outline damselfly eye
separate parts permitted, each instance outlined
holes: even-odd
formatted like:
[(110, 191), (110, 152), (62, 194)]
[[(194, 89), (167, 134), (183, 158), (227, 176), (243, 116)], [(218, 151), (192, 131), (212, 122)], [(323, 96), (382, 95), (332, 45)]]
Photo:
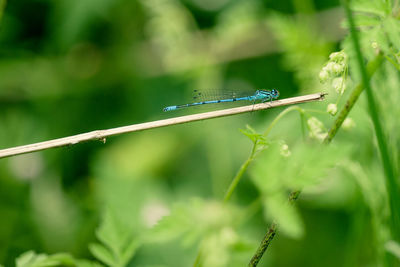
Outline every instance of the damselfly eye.
[(271, 95), (275, 98), (279, 97), (279, 91), (275, 89), (272, 89), (271, 91)]

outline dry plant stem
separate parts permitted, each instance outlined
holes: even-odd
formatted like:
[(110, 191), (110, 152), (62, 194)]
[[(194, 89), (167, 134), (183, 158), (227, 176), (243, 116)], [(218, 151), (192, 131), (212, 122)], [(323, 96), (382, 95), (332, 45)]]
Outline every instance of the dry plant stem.
[(98, 130), (90, 132), (53, 140), (16, 147), (0, 150), (0, 158), (1, 158), (48, 149), (58, 147), (73, 145), (81, 142), (93, 140), (100, 140), (105, 142), (106, 138), (108, 137), (125, 133), (133, 132), (179, 124), (196, 121), (227, 116), (266, 109), (277, 107), (313, 101), (321, 100), (325, 97), (323, 93), (319, 93), (317, 94), (313, 94), (290, 98), (283, 99), (274, 101), (228, 109), (221, 110), (197, 114), (172, 118), (168, 119), (126, 126), (104, 130)]
[[(359, 83), (353, 90), (346, 103), (344, 107), (339, 114), (330, 130), (329, 131), (327, 136), (324, 141), (325, 145), (326, 144), (330, 143), (335, 136), (337, 132), (340, 128), (343, 122), (348, 115), (360, 95), (364, 89), (363, 83)], [(274, 238), (277, 226), (275, 223), (272, 223), (260, 245), (248, 266), (256, 266), (261, 257), (268, 247), (273, 238)], [(374, 59), (367, 64), (367, 70), (368, 78), (369, 80), (372, 76), (381, 65), (383, 60), (383, 56), (379, 53)], [(295, 201), (300, 193), (300, 191), (293, 191), (289, 197), (289, 201)]]

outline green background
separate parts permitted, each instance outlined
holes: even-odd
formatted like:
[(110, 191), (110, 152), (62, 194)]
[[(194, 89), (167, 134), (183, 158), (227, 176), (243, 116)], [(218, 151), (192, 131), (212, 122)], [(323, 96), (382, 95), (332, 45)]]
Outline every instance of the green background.
[[(0, 149), (53, 139), (90, 131), (128, 125), (221, 108), (220, 106), (165, 113), (161, 110), (166, 106), (189, 102), (194, 89), (218, 91), (268, 89), (277, 88), (283, 98), (327, 90), (319, 83), (318, 74), (331, 52), (338, 50), (346, 32), (340, 25), (345, 16), (337, 1), (318, 1), (156, 0), (129, 1), (125, 0), (19, 0), (7, 2), (0, 26)], [(0, 160), (0, 263), (12, 267), (18, 255), (30, 250), (48, 254), (67, 252), (78, 258), (94, 259), (88, 248), (90, 243), (96, 242), (95, 232), (102, 221), (102, 215), (108, 210), (137, 237), (150, 237), (152, 227), (160, 216), (168, 214), (178, 202), (201, 219), (193, 224), (206, 225), (210, 220), (218, 224), (234, 225), (234, 219), (220, 214), (226, 208), (219, 206), (232, 179), (251, 151), (251, 141), (237, 129), (245, 129), (247, 124), (262, 132), (283, 108), (122, 135), (108, 138), (106, 143), (95, 141)], [(339, 132), (336, 150), (324, 154), (328, 162), (335, 164), (344, 159), (348, 168), (323, 173), (324, 180), (310, 183), (298, 201), (295, 218), (282, 214), (289, 223), (278, 233), (259, 266), (376, 266), (381, 254), (379, 237), (387, 237), (387, 228), (377, 225), (375, 209), (386, 215), (384, 186), (378, 153), (373, 142), (373, 132), (363, 104), (354, 111), (355, 130)], [(217, 250), (222, 247), (211, 238), (204, 242), (205, 229), (183, 241), (179, 237), (153, 241), (143, 241), (128, 266), (192, 266), (201, 244), (221, 259), (225, 255), (229, 260), (214, 261), (214, 266), (244, 266), (250, 259), (272, 220), (259, 205), (238, 229), (234, 227), (236, 238), (245, 240), (239, 249), (228, 252)], [(313, 174), (315, 162), (321, 160), (310, 156), (313, 152), (301, 146), (303, 142), (312, 143), (302, 132), (302, 123), (295, 113), (280, 121), (271, 133), (271, 140), (283, 140), (307, 161)], [(261, 194), (256, 182), (251, 181), (251, 172), (245, 174), (231, 201), (233, 208), (248, 209)], [(294, 175), (292, 161), (279, 158), (279, 152), (272, 149), (266, 157), (265, 173)], [(324, 112), (327, 104), (338, 97), (330, 94), (326, 103), (304, 104), (304, 108), (318, 109)], [(328, 129), (333, 121), (327, 113), (321, 117)], [(288, 193), (291, 186), (283, 185), (278, 191)], [(203, 203), (217, 203), (215, 210)], [(356, 77), (349, 86), (356, 84)], [(392, 79), (393, 86), (399, 85)]]

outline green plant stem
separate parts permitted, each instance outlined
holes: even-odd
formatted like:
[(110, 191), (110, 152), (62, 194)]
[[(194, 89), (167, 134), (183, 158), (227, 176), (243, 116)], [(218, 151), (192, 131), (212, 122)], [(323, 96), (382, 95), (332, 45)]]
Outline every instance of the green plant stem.
[[(240, 180), (250, 164), (254, 159), (257, 151), (257, 147), (258, 143), (254, 142), (252, 150), (248, 159), (244, 162), (236, 175), (229, 186), (227, 191), (224, 197), (224, 201), (225, 203), (229, 201)], [(253, 257), (249, 265), (250, 266), (256, 266), (258, 262), (261, 258), (268, 246), (270, 241), (274, 238), (276, 225), (277, 224), (273, 223), (270, 228), (259, 247), (256, 253)], [(271, 123), (268, 127), (263, 134), (264, 137), (268, 136), (273, 127), (287, 114), (292, 111), (298, 110), (301, 115), (304, 115), (304, 110), (297, 106), (291, 106), (280, 113)], [(291, 194), (297, 198), (298, 194), (299, 193)], [(200, 257), (198, 254), (196, 259)]]
[(369, 80), (368, 74), (363, 62), (360, 45), (351, 11), (349, 5), (349, 0), (343, 0), (347, 18), (349, 22), (352, 40), (362, 78), (362, 82), (365, 88), (369, 107), (370, 114), (374, 127), (378, 145), (383, 165), (384, 172), (386, 177), (386, 188), (388, 193), (391, 215), (390, 219), (391, 221), (391, 230), (392, 238), (397, 241), (400, 241), (400, 189), (390, 157), (382, 127), (378, 115), (379, 114), (377, 105), (375, 101)]
[[(341, 126), (343, 122), (357, 101), (360, 95), (363, 91), (365, 87), (363, 83), (361, 82), (354, 88), (349, 97), (345, 105), (339, 114), (333, 125), (330, 129), (327, 136), (324, 141), (325, 144), (330, 143), (337, 133)], [(382, 54), (378, 54), (376, 57), (367, 64), (367, 79), (369, 80), (381, 65), (383, 61), (383, 57)]]
[(201, 256), (202, 254), (200, 249), (196, 257), (195, 261), (193, 265), (193, 267), (201, 267)]
[[(327, 136), (324, 141), (325, 145), (326, 144), (330, 143), (336, 135), (342, 124), (345, 119), (357, 101), (360, 95), (368, 83), (369, 86), (369, 80), (381, 65), (383, 61), (383, 55), (379, 53), (376, 57), (367, 64), (366, 71), (362, 62), (365, 72), (365, 80), (354, 88), (345, 105), (339, 114), (333, 125), (330, 129)], [(274, 222), (267, 231), (267, 233), (262, 241), (260, 245), (250, 262), (248, 266), (256, 266), (272, 240), (276, 232), (277, 226)], [(295, 201), (300, 193), (300, 191), (293, 191), (289, 196), (289, 201)], [(268, 134), (270, 130), (271, 126), (264, 133)], [(364, 83), (366, 79), (367, 83)], [(289, 108), (285, 110), (286, 112)], [(397, 207), (400, 207), (398, 204)]]
[(292, 106), (284, 110), (273, 120), (269, 126), (265, 131), (263, 134), (266, 138), (272, 129), (277, 123), (283, 117), (288, 113), (294, 110), (298, 110), (301, 115), (304, 111), (300, 107), (296, 106)]
[(256, 252), (253, 256), (248, 265), (248, 267), (253, 267), (257, 266), (262, 257), (264, 253), (268, 247), (270, 243), (273, 239), (276, 233), (277, 228), (277, 224), (275, 223), (276, 222), (272, 223), (263, 239), (260, 244)]
[[(266, 250), (269, 246), (270, 243), (273, 239), (276, 233), (277, 229), (278, 226), (276, 222), (273, 222), (269, 228), (266, 234), (260, 244), (256, 252), (253, 256), (248, 265), (248, 267), (254, 267), (258, 264)], [(296, 190), (292, 192), (291, 192), (289, 196), (289, 203), (293, 203), (298, 197), (300, 193), (300, 190)]]
[[(339, 114), (333, 125), (329, 131), (327, 136), (324, 141), (325, 145), (326, 144), (330, 143), (335, 136), (337, 132), (340, 128), (344, 120), (348, 115), (350, 111), (358, 99), (364, 88), (363, 84), (359, 83), (353, 90), (346, 103), (346, 104)], [(258, 262), (274, 237), (277, 227), (277, 226), (274, 222), (267, 231), (267, 233), (261, 243), (255, 254), (250, 262), (249, 266), (256, 266)], [(368, 63), (367, 67), (368, 73), (368, 77), (371, 77), (381, 65), (383, 60), (383, 56), (379, 53), (372, 61)], [(298, 198), (300, 191), (292, 191), (289, 196), (289, 201), (292, 202)], [(270, 126), (266, 131), (267, 135), (270, 130)], [(284, 111), (290, 110), (289, 108)], [(259, 260), (255, 259), (259, 257)]]
[(229, 186), (227, 191), (224, 197), (224, 202), (228, 202), (237, 186), (243, 175), (247, 169), (250, 163), (252, 162), (254, 158), (257, 145), (258, 144), (254, 144), (250, 155), (248, 159), (243, 163), (238, 172), (234, 178)]
[[(238, 172), (234, 178), (229, 186), (227, 191), (224, 197), (224, 202), (225, 202), (229, 201), (232, 195), (241, 179), (243, 175), (246, 171), (251, 162), (254, 160), (257, 149), (258, 144), (256, 141), (253, 145), (252, 150), (248, 159), (243, 163)], [(266, 130), (263, 134), (266, 137), (277, 123), (277, 122), (290, 112), (296, 110), (300, 112), (300, 114), (303, 114), (304, 110), (297, 106), (292, 106), (284, 110), (274, 119)]]

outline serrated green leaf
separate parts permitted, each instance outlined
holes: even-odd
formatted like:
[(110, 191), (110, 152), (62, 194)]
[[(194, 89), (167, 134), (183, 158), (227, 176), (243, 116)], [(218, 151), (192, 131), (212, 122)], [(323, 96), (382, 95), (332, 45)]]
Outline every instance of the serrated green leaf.
[(355, 0), (351, 1), (351, 9), (356, 12), (360, 12), (373, 14), (379, 16), (384, 16), (387, 11), (387, 7), (385, 1), (381, 0), (369, 1), (371, 0)]
[(102, 222), (100, 226), (96, 231), (96, 235), (102, 244), (91, 244), (90, 249), (94, 256), (106, 264), (114, 266), (125, 266), (129, 262), (140, 243), (138, 240), (134, 239), (131, 229), (122, 224), (111, 210), (106, 210), (103, 216)]
[[(31, 251), (25, 256), (27, 257), (24, 257), (22, 262), (18, 262), (18, 259), (17, 262), (17, 267), (34, 267), (49, 266), (53, 266), (51, 265), (46, 265), (47, 255), (43, 254), (37, 254), (33, 252), (33, 255), (31, 252), (33, 251)], [(51, 263), (55, 264), (52, 262), (51, 262)]]
[(378, 46), (378, 48), (387, 54), (390, 54), (391, 50), (390, 49), (391, 45), (388, 41), (387, 34), (382, 30), (382, 26), (380, 25), (375, 27), (374, 27), (369, 30), (364, 32), (365, 33), (361, 36), (363, 37), (363, 41), (366, 40), (368, 41), (368, 46), (371, 47), (372, 42), (376, 42)]
[[(382, 22), (382, 18), (380, 17), (375, 16), (371, 16), (367, 14), (361, 13), (355, 13), (354, 16), (354, 21), (356, 26), (359, 27), (365, 27), (365, 28), (369, 27), (380, 26)], [(347, 20), (344, 20), (340, 23), (341, 27), (342, 27), (346, 29), (349, 29), (349, 24)], [(368, 32), (366, 29), (364, 32)]]
[(228, 205), (222, 205), (221, 203), (213, 201), (206, 201), (198, 199), (193, 199), (186, 203), (178, 203), (173, 207), (169, 216), (165, 216), (152, 230), (148, 237), (149, 241), (158, 242), (166, 241), (177, 238), (181, 238), (183, 245), (188, 246), (210, 234), (226, 226), (230, 226), (236, 222), (235, 217), (238, 217), (238, 210)]
[(131, 240), (131, 242), (130, 240), (124, 249), (123, 249), (121, 257), (121, 262), (124, 267), (127, 263), (128, 263), (135, 253), (137, 249), (140, 245), (140, 242), (137, 240)]
[(283, 189), (287, 190), (300, 189), (306, 186), (320, 182), (330, 170), (344, 159), (345, 155), (348, 150), (343, 147), (339, 148), (334, 146), (325, 147), (318, 144), (306, 144), (300, 143), (291, 147), (291, 156), (287, 157), (280, 154), (280, 148), (279, 144), (274, 144), (257, 159), (252, 169), (252, 174), (253, 180), (262, 192), (267, 193)]
[[(224, 267), (227, 266), (244, 266), (246, 263), (238, 261), (241, 253), (244, 252), (248, 253), (255, 250), (255, 244), (250, 245), (250, 243), (245, 240), (231, 227), (227, 226), (219, 229), (205, 236), (202, 240), (200, 249), (201, 253), (201, 258), (202, 266)], [(247, 256), (246, 259), (247, 262)]]
[(397, 257), (400, 261), (400, 244), (392, 240), (389, 241), (385, 243), (385, 249), (393, 255)]
[(50, 255), (49, 258), (50, 258), (57, 261), (64, 266), (73, 266), (75, 265), (75, 261), (74, 257), (67, 253), (56, 253), (58, 254)]
[(251, 174), (252, 180), (262, 195), (265, 213), (268, 219), (276, 220), (286, 234), (294, 238), (300, 237), (303, 233), (302, 223), (296, 209), (292, 206), (288, 204), (289, 192), (296, 190), (300, 190), (308, 186), (316, 185), (331, 172), (333, 167), (340, 163), (347, 152), (342, 146), (340, 150), (332, 145), (328, 147), (317, 144), (306, 144), (300, 143), (290, 148), (291, 151), (290, 156), (281, 155), (279, 144), (275, 143), (269, 147), (268, 151), (264, 151), (256, 160), (251, 170)]
[[(356, 14), (354, 17), (355, 23), (358, 27), (362, 27), (369, 26), (367, 27), (373, 26), (380, 25), (381, 21), (382, 20), (378, 17), (374, 16), (370, 16), (362, 14)], [(348, 28), (347, 22), (345, 25), (346, 28)]]
[(36, 254), (35, 253), (34, 251), (28, 251), (20, 255), (16, 260), (16, 266), (18, 267), (22, 267), (29, 266), (28, 264), (34, 259)]
[(259, 134), (256, 133), (254, 129), (250, 128), (250, 126), (247, 126), (248, 128), (244, 130), (245, 129), (239, 129), (241, 133), (248, 137), (254, 144), (258, 139), (259, 135)]
[(75, 266), (75, 261), (71, 255), (64, 253), (60, 253), (52, 255), (41, 254), (37, 254), (33, 251), (24, 252), (21, 256), (16, 259), (16, 266), (19, 267), (40, 267), (61, 266), (59, 265), (66, 266)]
[(253, 143), (254, 144), (263, 145), (267, 145), (267, 142), (265, 136), (259, 133), (257, 133), (255, 129), (248, 125), (246, 125), (246, 129), (239, 129), (241, 132), (243, 134), (249, 138)]
[(191, 215), (185, 204), (179, 203), (172, 208), (170, 215), (163, 217), (153, 228), (150, 235), (148, 237), (151, 241), (155, 241), (160, 242), (170, 240), (178, 237), (190, 230), (192, 224)]
[(90, 260), (86, 260), (82, 259), (84, 260), (76, 260), (75, 262), (77, 267), (104, 267), (103, 265), (97, 262), (89, 261)]
[(304, 235), (304, 226), (302, 221), (296, 208), (288, 202), (288, 196), (283, 192), (278, 192), (275, 194), (271, 194), (264, 198), (263, 202), (264, 210), (264, 214), (268, 221), (275, 220), (279, 227), (281, 231), (292, 238), (298, 239)]
[(90, 244), (89, 247), (90, 252), (99, 260), (104, 263), (108, 266), (118, 266), (114, 256), (110, 251), (109, 249), (108, 249), (104, 246), (100, 244), (94, 243), (95, 244)]
[(110, 210), (106, 210), (106, 211), (103, 217), (102, 222), (100, 226), (96, 231), (96, 237), (106, 246), (111, 250), (114, 255), (117, 255), (123, 242), (121, 239), (127, 235), (123, 235), (123, 230), (121, 225), (117, 221), (114, 214)]
[(324, 62), (328, 53), (331, 49), (331, 45), (325, 40), (323, 36), (312, 30), (310, 26), (309, 20), (306, 20), (291, 18), (286, 15), (277, 13), (273, 13), (268, 16), (268, 25), (283, 50), (283, 62), (286, 68), (291, 71), (294, 71), (296, 79), (300, 85), (301, 89), (309, 91), (320, 90), (320, 82), (317, 74), (320, 70), (320, 67)]

